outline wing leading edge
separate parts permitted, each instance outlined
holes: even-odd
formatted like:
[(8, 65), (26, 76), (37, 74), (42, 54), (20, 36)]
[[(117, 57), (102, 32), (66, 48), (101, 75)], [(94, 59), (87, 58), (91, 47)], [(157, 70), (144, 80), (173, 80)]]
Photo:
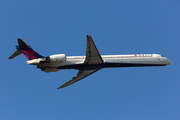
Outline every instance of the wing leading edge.
[[(86, 54), (86, 58), (83, 64), (102, 64), (104, 63), (102, 58), (92, 38), (90, 35), (87, 35), (87, 41)], [(61, 86), (58, 88), (57, 89), (63, 88), (72, 84), (92, 74), (101, 69), (99, 69), (98, 67), (98, 69), (88, 70), (79, 70), (79, 71), (76, 76), (75, 75), (72, 79), (65, 83)]]

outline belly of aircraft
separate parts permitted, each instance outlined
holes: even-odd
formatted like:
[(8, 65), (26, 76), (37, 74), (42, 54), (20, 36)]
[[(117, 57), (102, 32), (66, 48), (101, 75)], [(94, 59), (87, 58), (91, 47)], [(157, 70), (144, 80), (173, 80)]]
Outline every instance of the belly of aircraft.
[(115, 63), (105, 62), (107, 63), (99, 64), (87, 64), (89, 65), (84, 64), (68, 65), (64, 66), (60, 66), (56, 69), (71, 69), (86, 70), (100, 69), (103, 68), (118, 67), (136, 67), (151, 66), (164, 66), (167, 64), (155, 64), (139, 63)]

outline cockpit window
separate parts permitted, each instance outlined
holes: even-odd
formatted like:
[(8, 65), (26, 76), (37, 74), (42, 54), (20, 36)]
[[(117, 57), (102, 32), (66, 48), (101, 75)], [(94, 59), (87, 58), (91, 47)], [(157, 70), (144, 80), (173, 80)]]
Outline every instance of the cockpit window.
[(162, 54), (161, 57), (164, 57)]

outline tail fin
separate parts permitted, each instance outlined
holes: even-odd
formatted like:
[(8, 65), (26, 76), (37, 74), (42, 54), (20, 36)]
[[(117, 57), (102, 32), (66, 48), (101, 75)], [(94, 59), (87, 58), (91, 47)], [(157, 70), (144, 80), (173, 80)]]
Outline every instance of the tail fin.
[(21, 54), (21, 53), (30, 60), (37, 59), (37, 58), (41, 58), (44, 56), (42, 56), (36, 52), (21, 39), (19, 38), (17, 39), (18, 41), (18, 45), (20, 46), (16, 46), (17, 50), (7, 59), (11, 59)]

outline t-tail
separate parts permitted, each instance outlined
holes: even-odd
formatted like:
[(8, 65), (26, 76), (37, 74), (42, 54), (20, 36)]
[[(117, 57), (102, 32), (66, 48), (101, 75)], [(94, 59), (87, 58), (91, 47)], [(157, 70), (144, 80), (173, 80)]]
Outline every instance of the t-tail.
[(17, 56), (21, 54), (21, 53), (30, 60), (36, 59), (39, 58), (43, 58), (43, 56), (42, 56), (36, 52), (21, 39), (19, 38), (17, 39), (18, 43), (18, 46), (16, 46), (17, 50), (7, 59), (12, 59)]

